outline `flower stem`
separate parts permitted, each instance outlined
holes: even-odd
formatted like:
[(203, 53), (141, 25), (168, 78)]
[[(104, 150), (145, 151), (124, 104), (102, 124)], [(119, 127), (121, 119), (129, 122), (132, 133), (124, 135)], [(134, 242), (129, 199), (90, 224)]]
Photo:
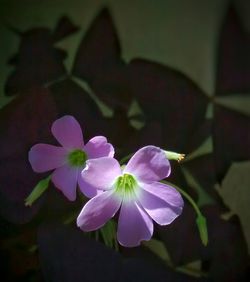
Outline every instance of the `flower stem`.
[(194, 209), (198, 217), (199, 216), (201, 215), (201, 212), (198, 206), (188, 193), (184, 191), (184, 190), (177, 186), (169, 182), (166, 182), (166, 184), (171, 184), (169, 185), (174, 186), (174, 188), (182, 194), (190, 203)]
[(197, 215), (196, 222), (199, 232), (202, 243), (206, 246), (208, 243), (208, 235), (206, 219), (202, 214), (198, 206), (189, 194), (179, 187), (169, 182), (162, 180), (163, 183), (167, 184), (172, 186), (179, 192), (187, 199), (194, 209)]

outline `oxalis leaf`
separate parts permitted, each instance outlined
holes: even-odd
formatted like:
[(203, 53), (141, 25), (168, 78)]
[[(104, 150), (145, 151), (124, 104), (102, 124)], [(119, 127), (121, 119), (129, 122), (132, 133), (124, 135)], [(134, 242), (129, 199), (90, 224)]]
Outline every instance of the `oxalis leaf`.
[(117, 250), (118, 250), (118, 244), (116, 238), (116, 225), (114, 221), (113, 220), (109, 220), (100, 230), (100, 232), (102, 236), (104, 242), (106, 246), (113, 248)]
[(233, 214), (237, 214), (239, 216), (243, 229), (244, 234), (248, 245), (248, 250), (250, 250), (250, 223), (249, 218), (250, 214), (249, 205), (249, 201), (250, 191), (249, 187), (250, 177), (249, 171), (250, 167), (250, 161), (234, 163), (231, 166), (222, 182), (222, 187), (217, 186), (217, 190), (223, 199), (226, 205), (228, 205), (231, 210)]
[(199, 214), (196, 219), (196, 223), (198, 227), (199, 232), (201, 240), (204, 246), (206, 246), (208, 243), (208, 235), (206, 219), (203, 215)]
[(169, 184), (175, 188), (175, 189), (181, 193), (183, 197), (185, 197), (187, 201), (191, 204), (197, 215), (196, 219), (196, 223), (198, 228), (201, 240), (204, 246), (207, 246), (208, 242), (208, 235), (206, 219), (202, 214), (198, 206), (187, 192), (186, 192), (179, 187), (171, 183), (164, 180), (161, 181), (164, 183)]
[(48, 188), (51, 177), (52, 176), (48, 176), (48, 177), (39, 181), (30, 194), (25, 200), (25, 206), (30, 206), (45, 192)]

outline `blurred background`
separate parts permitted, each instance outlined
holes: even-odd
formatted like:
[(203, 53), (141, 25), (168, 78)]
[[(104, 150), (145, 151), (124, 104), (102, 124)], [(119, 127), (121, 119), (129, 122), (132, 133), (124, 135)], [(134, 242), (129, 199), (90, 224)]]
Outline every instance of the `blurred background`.
[[(250, 6), (249, 1), (212, 0), (208, 1), (188, 0), (129, 1), (121, 0), (50, 0), (0, 0), (0, 199), (1, 273), (4, 281), (249, 281), (250, 215), (249, 203), (250, 195), (249, 185), (250, 157), (249, 141), (250, 123)], [(64, 114), (74, 115), (82, 126), (86, 139), (102, 133), (115, 145), (117, 158), (121, 159), (144, 145), (151, 144), (186, 154), (186, 160), (179, 164), (173, 162), (170, 180), (190, 194), (198, 204), (207, 220), (209, 239), (207, 248), (202, 245), (195, 221), (197, 217), (187, 201), (182, 216), (169, 226), (156, 228), (153, 240), (137, 248), (129, 249), (120, 248), (118, 252), (105, 245), (105, 237), (98, 242), (75, 228), (74, 219), (82, 204), (80, 200), (75, 203), (67, 203), (53, 186), (30, 208), (24, 207), (24, 201), (39, 180), (48, 175), (38, 175), (31, 171), (27, 158), (28, 149), (33, 145), (40, 142), (51, 143), (55, 142), (50, 133), (50, 127), (53, 121)]]

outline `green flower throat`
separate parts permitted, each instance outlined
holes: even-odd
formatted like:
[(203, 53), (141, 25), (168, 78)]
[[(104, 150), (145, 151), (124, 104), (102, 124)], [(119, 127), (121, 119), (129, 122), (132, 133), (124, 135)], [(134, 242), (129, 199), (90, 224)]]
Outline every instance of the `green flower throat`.
[(83, 150), (77, 149), (72, 151), (68, 154), (68, 160), (71, 166), (77, 167), (84, 166), (86, 162), (87, 158), (88, 159), (87, 155)]
[(116, 187), (116, 192), (124, 196), (128, 196), (136, 194), (135, 193), (135, 189), (136, 189), (138, 185), (137, 186), (137, 182), (134, 177), (134, 176), (125, 173), (121, 176), (119, 176), (117, 180), (115, 185)]

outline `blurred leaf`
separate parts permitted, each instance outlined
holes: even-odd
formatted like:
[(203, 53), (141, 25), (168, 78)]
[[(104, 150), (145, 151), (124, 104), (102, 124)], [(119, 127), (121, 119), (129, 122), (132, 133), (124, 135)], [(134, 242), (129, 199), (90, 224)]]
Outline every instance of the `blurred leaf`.
[(202, 209), (202, 213), (206, 217), (209, 242), (207, 247), (202, 246), (199, 236), (195, 220), (196, 216), (192, 209), (186, 203), (182, 215), (174, 221), (171, 225), (164, 227), (158, 227), (160, 237), (166, 246), (170, 254), (172, 260), (176, 265), (181, 265), (200, 259), (204, 265), (204, 271), (208, 272), (208, 277), (214, 281), (246, 281), (248, 264), (248, 255), (244, 238), (238, 218), (236, 216), (232, 217), (227, 221), (221, 219), (221, 214), (223, 210), (219, 207), (214, 205), (207, 206)]
[(65, 115), (73, 115), (79, 122), (84, 132), (84, 137), (86, 141), (96, 135), (103, 135), (104, 131), (103, 128), (103, 124), (104, 120), (100, 110), (96, 104), (86, 91), (71, 79), (66, 79), (53, 84), (49, 88), (51, 97), (52, 97), (57, 107), (58, 117)]
[(3, 272), (1, 268), (1, 274), (5, 282), (6, 281), (34, 281), (28, 278), (34, 277), (36, 281), (41, 281), (40, 278), (38, 254), (36, 251), (31, 252), (30, 250), (31, 246), (34, 246), (36, 238), (36, 228), (33, 226), (28, 224), (16, 227), (8, 236), (1, 236), (0, 253), (5, 256), (1, 258), (5, 268)]
[(46, 281), (56, 282), (59, 281), (65, 282), (78, 281), (90, 281), (131, 282), (150, 282), (155, 280), (160, 282), (171, 281), (185, 282), (198, 281), (194, 278), (177, 272), (168, 268), (155, 256), (151, 259), (137, 251), (142, 248), (132, 248), (136, 256), (123, 258), (118, 252), (106, 247), (102, 244), (85, 236), (83, 232), (76, 228), (51, 222), (41, 226), (38, 232), (38, 246), (42, 270)]
[(121, 275), (121, 280), (118, 282), (150, 282), (154, 281), (163, 282), (169, 281), (174, 282), (193, 282), (197, 281), (208, 282), (208, 280), (204, 278), (198, 278), (188, 275), (179, 272), (174, 269), (172, 269), (160, 264), (155, 261), (148, 261), (142, 258), (131, 258), (124, 261), (123, 267)]
[(43, 86), (64, 76), (66, 73), (63, 63), (66, 53), (60, 49), (56, 49), (54, 46), (54, 40), (49, 29), (45, 28), (35, 28), (19, 34), (21, 42), (20, 42), (18, 55), (15, 57), (15, 61), (11, 62), (16, 64), (16, 69), (10, 74), (6, 82), (5, 87), (6, 95), (14, 95), (24, 93), (30, 88), (36, 86)]
[(201, 271), (202, 264), (200, 260), (198, 260), (193, 262), (183, 265), (185, 266), (179, 267), (176, 268), (176, 269), (181, 272), (192, 275), (196, 277), (200, 277), (205, 276), (206, 278), (207, 274)]
[(48, 188), (51, 176), (49, 176), (44, 179), (40, 180), (29, 195), (25, 200), (25, 206), (31, 206)]
[(120, 56), (121, 55), (120, 46), (115, 28), (112, 19), (108, 10), (105, 7), (96, 18), (83, 38), (79, 48), (76, 55), (75, 62), (73, 69), (73, 74), (86, 80), (92, 85), (96, 78), (101, 77), (110, 69), (122, 63)]
[(246, 116), (242, 114), (231, 110), (215, 104), (214, 118), (213, 133), (213, 144), (214, 150), (215, 166), (218, 180), (221, 181), (229, 167), (233, 161), (239, 161), (246, 160), (250, 159), (250, 136), (249, 132), (250, 124), (250, 119)]
[(250, 220), (249, 222), (250, 214), (249, 206), (250, 192), (249, 186), (250, 180), (250, 173), (249, 175), (250, 167), (250, 162), (248, 161), (246, 162), (236, 163), (232, 164), (224, 179), (223, 179), (221, 187), (217, 189), (219, 193), (222, 197), (226, 205), (228, 205), (232, 212), (238, 215), (240, 219), (241, 223), (243, 227), (243, 231), (248, 244), (248, 249), (250, 253)]
[[(181, 164), (181, 168), (183, 168), (185, 172), (184, 172), (186, 179), (189, 183), (189, 186), (195, 188), (199, 195), (200, 195), (200, 199), (198, 201), (199, 205), (203, 205), (207, 203), (215, 203), (219, 204), (221, 208), (225, 208), (222, 200), (215, 188), (217, 181), (215, 173), (214, 157), (213, 154), (207, 154), (199, 157), (195, 158), (190, 161), (189, 160), (185, 161)], [(191, 178), (188, 176), (191, 175)]]
[(40, 259), (43, 272), (46, 281), (56, 282), (60, 281), (65, 282), (76, 281), (74, 282), (83, 281), (118, 281), (120, 276), (121, 264), (121, 258), (118, 253), (93, 240), (86, 237), (83, 232), (78, 229), (64, 225), (60, 225), (55, 223), (43, 224), (39, 230), (38, 235), (38, 242)]
[(248, 255), (247, 250), (247, 246), (238, 217), (234, 216), (227, 221), (221, 219), (221, 211), (219, 212), (213, 207), (209, 207), (203, 210), (203, 214), (206, 216), (208, 227), (209, 242), (207, 246), (204, 250), (205, 256), (211, 256), (211, 259), (209, 269), (210, 277), (215, 281), (247, 281), (247, 273), (249, 265)]
[[(189, 202), (189, 203), (192, 207), (196, 213), (196, 221), (200, 236), (202, 243), (206, 246), (208, 242), (208, 237), (207, 228), (206, 219), (202, 214), (200, 209), (198, 206), (189, 194), (189, 193), (185, 191), (179, 187), (169, 182), (162, 180), (161, 182), (168, 184), (175, 188), (181, 195), (183, 198), (184, 199)], [(187, 175), (192, 179), (190, 175), (191, 174)], [(194, 181), (193, 179), (192, 181)], [(187, 171), (186, 172), (187, 174)]]
[(200, 184), (194, 177), (190, 172), (189, 170), (183, 167), (182, 166), (182, 170), (186, 179), (186, 180), (190, 187), (194, 188), (198, 194), (198, 205), (201, 206), (214, 203), (213, 199), (212, 199), (206, 191), (206, 190), (202, 188)]
[(100, 100), (95, 94), (86, 82), (81, 79), (75, 78), (74, 76), (73, 81), (75, 82), (87, 92), (96, 103), (101, 111), (104, 117), (112, 118), (113, 114), (113, 110)]
[(249, 94), (250, 86), (250, 58), (249, 54), (250, 44), (250, 34), (244, 28), (242, 24), (239, 16), (233, 4), (231, 4), (229, 8), (223, 23), (220, 35), (219, 46), (217, 57), (218, 58), (217, 67), (216, 95), (225, 95), (237, 93), (243, 93)]
[(205, 114), (207, 120), (213, 119), (214, 113), (214, 106), (212, 101), (211, 100), (208, 104), (206, 112), (206, 116)]
[(127, 113), (134, 98), (133, 93), (131, 90), (131, 83), (134, 83), (130, 79), (130, 70), (128, 66), (122, 66), (114, 67), (107, 70), (99, 77), (97, 76), (91, 86), (92, 86), (94, 93), (103, 101), (109, 106), (113, 108), (117, 108), (121, 111), (122, 110)]
[(204, 155), (211, 153), (213, 150), (212, 139), (210, 135), (198, 148), (197, 148), (192, 152), (185, 156), (184, 162), (186, 161), (190, 161), (190, 160), (201, 156)]
[(75, 32), (79, 30), (79, 28), (71, 22), (71, 20), (66, 16), (64, 16), (60, 18), (55, 29), (53, 33), (53, 38), (55, 42), (59, 41), (64, 38), (75, 33)]
[(202, 245), (199, 235), (195, 220), (196, 218), (196, 214), (193, 208), (185, 200), (185, 204), (183, 210), (182, 215), (175, 220), (171, 225), (163, 226), (156, 226), (159, 233), (159, 237), (166, 247), (169, 253), (171, 260), (173, 264), (178, 266), (186, 264), (200, 258), (200, 256)]
[(191, 135), (200, 127), (204, 120), (207, 104), (207, 98), (197, 85), (191, 81), (188, 77), (177, 71), (166, 66), (145, 60), (139, 59), (133, 59), (129, 65), (130, 87), (134, 97), (136, 97), (142, 110), (146, 115), (146, 121), (158, 121), (162, 129), (162, 137), (164, 141), (164, 148), (171, 151), (189, 153), (185, 151)]
[[(220, 105), (239, 112), (248, 116), (250, 116), (250, 95), (246, 96), (246, 94), (236, 94), (235, 92), (235, 95), (215, 97), (215, 102)], [(249, 89), (249, 94), (250, 92), (250, 87)]]
[(143, 242), (144, 245), (163, 260), (167, 262), (167, 263), (171, 265), (172, 264), (171, 261), (170, 257), (164, 245), (161, 241), (154, 239), (149, 240), (151, 241), (147, 241)]
[(116, 226), (115, 222), (111, 219), (100, 229), (100, 232), (104, 241), (105, 245), (107, 246), (115, 249), (118, 250), (118, 245), (116, 237)]
[(116, 108), (112, 117), (113, 118), (109, 118), (105, 119), (102, 128), (103, 131), (105, 136), (108, 136), (109, 139), (116, 149), (116, 159), (120, 159), (129, 154), (132, 152), (135, 152), (135, 147), (133, 141), (137, 141), (138, 136), (137, 135), (137, 130), (130, 124), (129, 119), (126, 112), (122, 109), (118, 108)]
[(63, 224), (68, 225), (66, 224), (71, 224), (72, 222), (76, 222), (76, 220), (79, 214), (79, 210), (78, 208), (75, 210), (70, 212), (69, 215), (67, 212), (66, 216), (64, 216), (63, 220)]
[[(232, 162), (237, 161), (245, 160), (250, 158), (249, 141), (249, 130), (250, 122), (248, 116), (250, 111), (246, 108), (249, 101), (248, 97), (250, 92), (250, 58), (249, 54), (250, 42), (250, 34), (245, 30), (235, 9), (234, 4), (230, 4), (229, 8), (222, 26), (219, 41), (216, 86), (215, 97), (214, 101), (213, 140), (215, 164), (216, 175), (218, 180), (221, 181)], [(229, 97), (223, 97), (227, 95)], [(244, 108), (242, 105), (244, 102)]]
[(208, 243), (208, 235), (206, 219), (203, 215), (201, 215), (201, 214), (197, 216), (196, 221), (199, 231), (200, 235), (200, 237), (204, 246), (206, 246)]
[(50, 127), (56, 116), (56, 107), (47, 90), (43, 88), (36, 87), (15, 99), (0, 111), (0, 153), (1, 157), (0, 166), (0, 177), (1, 181), (0, 190), (0, 212), (3, 217), (15, 223), (23, 223), (28, 221), (35, 215), (42, 203), (44, 197), (42, 197), (31, 207), (25, 207), (24, 203), (24, 199), (29, 195), (33, 188), (39, 180), (39, 176), (33, 172), (28, 160), (28, 151), (35, 143), (42, 142), (47, 143), (51, 138)]
[(55, 29), (52, 36), (55, 43), (54, 46), (59, 49), (64, 50), (67, 52), (67, 56), (64, 60), (64, 64), (67, 73), (70, 73), (72, 68), (73, 63), (76, 50), (79, 44), (80, 37), (81, 35), (79, 31), (79, 27), (74, 24), (67, 16), (62, 16), (59, 20)]

